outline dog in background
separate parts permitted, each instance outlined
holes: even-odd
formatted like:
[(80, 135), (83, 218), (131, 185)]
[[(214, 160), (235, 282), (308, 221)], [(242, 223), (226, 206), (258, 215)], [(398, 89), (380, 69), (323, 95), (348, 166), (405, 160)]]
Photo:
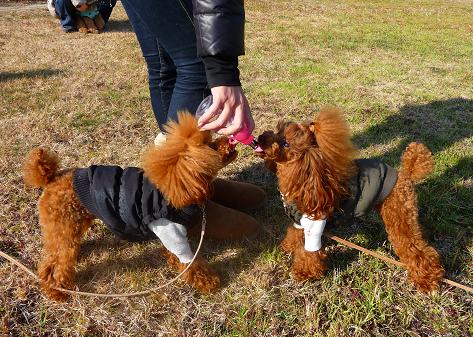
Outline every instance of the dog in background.
[[(105, 22), (102, 17), (98, 9), (97, 4), (97, 0), (71, 0), (71, 2), (74, 7), (76, 11), (75, 15), (73, 17), (75, 25), (79, 32), (84, 33), (89, 33), (98, 34), (102, 32), (105, 26)], [(55, 0), (47, 0), (47, 7), (51, 15), (57, 18), (59, 18), (55, 8)]]
[[(249, 215), (221, 205), (214, 199), (232, 187), (239, 199), (242, 193), (253, 195), (260, 199), (248, 198), (251, 203), (264, 200), (264, 192), (255, 186), (249, 184), (224, 181), (215, 177), (222, 167), (236, 158), (237, 153), (226, 137), (220, 137), (213, 141), (210, 132), (198, 130), (196, 118), (187, 113), (179, 113), (178, 122), (171, 122), (166, 126), (167, 139), (158, 146), (153, 146), (144, 154), (143, 169), (112, 166), (92, 166), (88, 168), (75, 168), (59, 170), (59, 160), (54, 153), (41, 148), (31, 151), (23, 166), (23, 174), (26, 185), (44, 188), (38, 204), (39, 218), (42, 234), (43, 250), (38, 272), (43, 291), (54, 300), (64, 300), (68, 295), (54, 288), (73, 289), (76, 263), (82, 238), (95, 218), (100, 218), (117, 236), (130, 241), (145, 241), (159, 238), (167, 250), (165, 254), (169, 265), (182, 272), (193, 256), (186, 236), (199, 236), (204, 212), (206, 219), (206, 237), (221, 239), (235, 239), (253, 235), (260, 229), (257, 221)], [(220, 279), (218, 275), (200, 255), (182, 277), (190, 285), (202, 292), (210, 292), (219, 287)], [(205, 204), (205, 213), (200, 206)]]
[(281, 247), (285, 252), (293, 254), (292, 276), (299, 281), (322, 277), (326, 269), (327, 254), (321, 247), (320, 239), (327, 219), (338, 217), (344, 221), (366, 214), (373, 208), (377, 209), (383, 220), (388, 237), (401, 261), (406, 265), (408, 277), (421, 292), (433, 292), (437, 290), (444, 273), (438, 254), (423, 238), (418, 217), (417, 203), (414, 186), (432, 171), (434, 165), (432, 153), (422, 144), (413, 142), (408, 145), (402, 156), (402, 164), (399, 171), (377, 160), (355, 160), (357, 153), (351, 141), (350, 130), (339, 109), (331, 107), (324, 107), (312, 123), (279, 122), (276, 131), (266, 131), (258, 137), (258, 141), (264, 152), (258, 155), (265, 160), (266, 167), (276, 173), (281, 194), (287, 212), (294, 222), (294, 226), (289, 226)]
[(98, 34), (102, 32), (105, 26), (105, 22), (102, 17), (97, 7), (96, 0), (88, 1), (90, 0), (71, 0), (77, 11), (76, 15), (74, 16), (74, 20), (77, 28), (79, 32), (83, 33), (87, 33)]

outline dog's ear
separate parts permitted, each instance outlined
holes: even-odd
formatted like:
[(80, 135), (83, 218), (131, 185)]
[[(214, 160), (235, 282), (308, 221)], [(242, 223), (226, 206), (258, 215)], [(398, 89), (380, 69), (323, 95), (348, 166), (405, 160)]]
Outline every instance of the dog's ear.
[(146, 176), (164, 195), (171, 205), (177, 208), (181, 208), (188, 205), (202, 202), (209, 197), (211, 181), (222, 167), (222, 162), (219, 154), (208, 146), (212, 135), (207, 131), (199, 131), (196, 118), (187, 112), (179, 112), (178, 117), (178, 122), (170, 121), (165, 128), (167, 134), (166, 141), (157, 146), (153, 146), (146, 151), (143, 157), (143, 168)]
[(331, 174), (327, 166), (323, 161), (318, 150), (313, 147), (307, 149), (302, 153), (298, 153), (298, 155), (278, 168), (278, 181), (280, 189), (287, 201), (294, 202), (300, 211), (317, 219), (329, 217), (337, 203), (337, 197), (343, 190), (343, 186), (340, 186)]

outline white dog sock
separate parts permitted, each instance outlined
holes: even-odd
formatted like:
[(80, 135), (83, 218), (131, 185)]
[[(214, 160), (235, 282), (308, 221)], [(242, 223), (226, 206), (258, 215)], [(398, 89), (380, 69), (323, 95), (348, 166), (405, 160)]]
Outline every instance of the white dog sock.
[(311, 220), (308, 216), (304, 214), (301, 219), (299, 224), (293, 224), (297, 228), (302, 228), (304, 231), (305, 242), (304, 245), (305, 250), (312, 252), (320, 250), (322, 246), (321, 238), (326, 224), (326, 219), (316, 220)]
[(148, 226), (156, 235), (161, 241), (165, 247), (167, 249), (172, 253), (177, 256), (180, 262), (185, 264), (189, 263), (192, 259), (194, 255), (191, 250), (187, 237), (187, 232), (186, 227), (180, 224), (176, 223), (164, 218), (152, 221)]

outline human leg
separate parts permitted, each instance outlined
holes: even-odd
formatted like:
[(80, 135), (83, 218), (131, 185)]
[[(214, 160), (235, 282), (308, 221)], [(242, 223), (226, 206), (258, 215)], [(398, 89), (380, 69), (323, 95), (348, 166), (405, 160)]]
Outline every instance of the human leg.
[(177, 75), (175, 67), (172, 61), (163, 48), (159, 44), (156, 35), (151, 32), (148, 27), (135, 10), (135, 7), (127, 1), (122, 1), (123, 5), (126, 11), (139, 43), (147, 66), (148, 74), (148, 79), (152, 109), (159, 126), (161, 129), (167, 121), (169, 107)]
[(74, 20), (74, 16), (76, 11), (70, 0), (55, 0), (54, 4), (56, 13), (59, 18), (62, 29), (66, 32), (72, 32), (77, 30)]
[[(211, 92), (208, 90), (204, 66), (197, 53), (194, 27), (192, 20), (192, 3), (188, 0), (162, 0), (157, 7), (155, 0), (124, 0), (123, 4), (129, 16), (141, 45), (144, 30), (156, 39), (156, 43), (162, 49), (155, 48), (155, 60), (147, 61), (148, 69), (153, 68), (157, 69), (157, 64), (149, 64), (154, 61), (163, 65), (163, 61), (168, 65), (170, 60), (174, 66), (175, 81), (172, 85), (172, 94), (169, 98), (169, 105), (165, 101), (155, 114), (166, 116), (166, 120), (171, 119), (176, 120), (178, 111), (186, 109), (193, 113), (204, 97)], [(171, 84), (168, 78), (163, 78), (162, 67), (159, 72), (152, 72), (151, 75), (156, 75), (156, 79), (150, 77), (150, 88), (157, 83), (162, 87)], [(159, 125), (164, 124), (158, 118)]]

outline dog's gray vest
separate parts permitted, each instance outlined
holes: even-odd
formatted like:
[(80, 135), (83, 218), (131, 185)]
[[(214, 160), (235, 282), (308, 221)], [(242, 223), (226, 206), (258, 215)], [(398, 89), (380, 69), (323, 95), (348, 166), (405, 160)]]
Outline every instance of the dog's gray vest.
[[(333, 216), (342, 221), (348, 221), (356, 217), (360, 217), (369, 213), (373, 208), (384, 200), (391, 192), (397, 180), (397, 171), (389, 165), (383, 163), (376, 159), (359, 159), (354, 162), (358, 168), (357, 174), (352, 177), (348, 184), (351, 194), (340, 202), (340, 208)], [(283, 199), (283, 202), (286, 214), (296, 223), (300, 221), (302, 214), (294, 203), (289, 203)]]
[(144, 176), (142, 169), (131, 167), (123, 169), (117, 166), (98, 166), (94, 165), (87, 168), (78, 169), (74, 172), (73, 185), (75, 192), (86, 209), (104, 222), (110, 230), (123, 239), (130, 241), (143, 241), (157, 239), (156, 235), (148, 228), (148, 224), (153, 221), (162, 218), (181, 224), (189, 228), (200, 221), (202, 214), (199, 205), (192, 205), (179, 209), (172, 207), (157, 188)]

